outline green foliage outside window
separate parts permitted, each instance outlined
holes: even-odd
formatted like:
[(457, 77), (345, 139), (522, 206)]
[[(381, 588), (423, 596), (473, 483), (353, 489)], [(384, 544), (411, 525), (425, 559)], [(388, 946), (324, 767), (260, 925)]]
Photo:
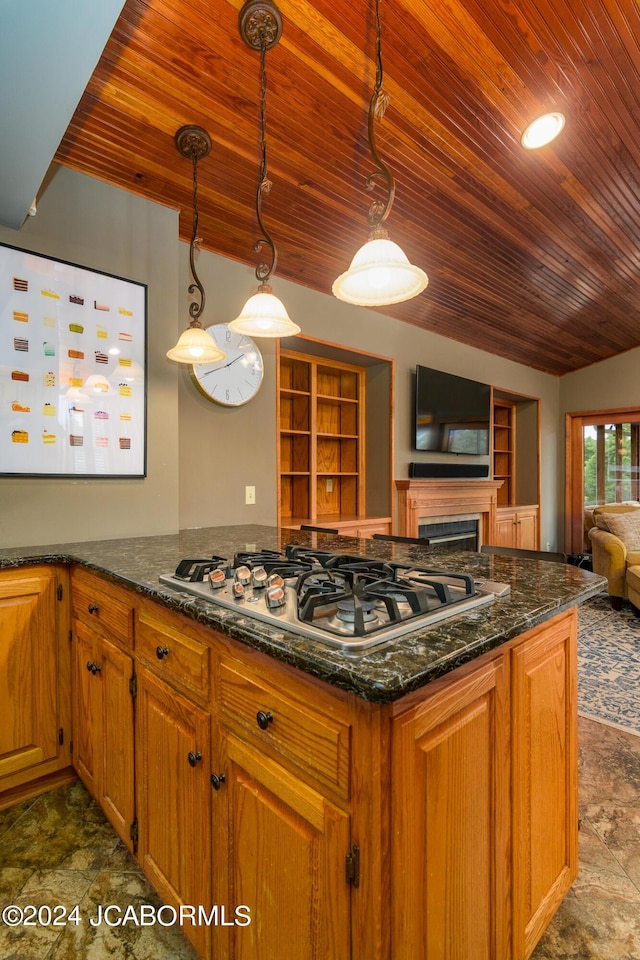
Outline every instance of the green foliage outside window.
[[(637, 468), (632, 472), (631, 453), (631, 423), (622, 423), (617, 437), (615, 425), (608, 425), (603, 428), (589, 426), (584, 428), (584, 460), (583, 464), (584, 500), (585, 505), (618, 502), (634, 498), (632, 492), (632, 473), (637, 477)], [(598, 492), (597, 481), (597, 429), (604, 430), (604, 467), (603, 472), (604, 488)]]

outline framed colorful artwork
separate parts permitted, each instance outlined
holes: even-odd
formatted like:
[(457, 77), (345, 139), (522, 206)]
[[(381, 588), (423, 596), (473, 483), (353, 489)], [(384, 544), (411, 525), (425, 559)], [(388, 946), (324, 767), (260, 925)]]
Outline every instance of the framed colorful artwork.
[(0, 475), (98, 478), (146, 476), (146, 361), (147, 285), (0, 243)]

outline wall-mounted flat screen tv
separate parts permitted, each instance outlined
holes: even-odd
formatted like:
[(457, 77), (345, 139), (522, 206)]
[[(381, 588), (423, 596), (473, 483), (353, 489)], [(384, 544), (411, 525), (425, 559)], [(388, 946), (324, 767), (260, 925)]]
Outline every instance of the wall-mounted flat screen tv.
[(491, 408), (491, 389), (489, 385), (419, 365), (416, 368), (415, 397), (415, 430), (414, 441), (416, 450), (442, 453), (476, 455), (488, 455)]

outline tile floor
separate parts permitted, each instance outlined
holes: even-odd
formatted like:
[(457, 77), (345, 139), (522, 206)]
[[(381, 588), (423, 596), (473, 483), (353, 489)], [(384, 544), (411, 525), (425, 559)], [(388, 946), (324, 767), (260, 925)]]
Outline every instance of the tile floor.
[(532, 955), (532, 960), (640, 960), (640, 737), (594, 721), (579, 718), (579, 815), (581, 824), (579, 838), (579, 873), (576, 881)]
[(0, 909), (8, 905), (63, 905), (69, 910), (77, 903), (79, 923), (72, 922), (63, 927), (40, 925), (12, 929), (0, 922), (0, 960), (161, 960), (196, 960), (196, 956), (178, 927), (124, 925), (111, 927), (105, 923), (93, 927), (89, 921), (98, 917), (98, 905), (117, 905), (124, 911), (129, 903), (139, 908), (142, 903), (160, 907), (160, 901), (123, 845), (79, 781), (4, 811), (0, 811)]
[[(0, 905), (79, 904), (80, 923), (64, 927), (42, 926), (12, 929), (0, 923), (0, 960), (195, 960), (194, 953), (178, 929), (158, 926), (138, 927), (129, 923), (125, 927), (91, 926), (89, 918), (96, 918), (98, 905), (159, 904), (157, 897), (79, 782), (0, 813)], [(536, 960), (640, 960), (640, 737), (581, 717), (580, 724), (580, 875), (532, 956)]]

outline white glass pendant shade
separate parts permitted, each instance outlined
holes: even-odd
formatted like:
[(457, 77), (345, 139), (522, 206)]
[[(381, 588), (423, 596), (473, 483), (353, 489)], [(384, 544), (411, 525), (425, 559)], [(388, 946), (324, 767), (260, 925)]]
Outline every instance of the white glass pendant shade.
[(257, 292), (248, 299), (238, 317), (229, 323), (229, 329), (237, 333), (252, 337), (261, 337), (276, 338), (296, 335), (302, 331), (300, 327), (292, 321), (288, 315), (283, 303), (273, 294), (270, 286), (265, 283), (260, 286)]
[(565, 122), (564, 115), (558, 112), (551, 112), (538, 118), (528, 125), (521, 137), (521, 144), (527, 149), (535, 149), (546, 145), (556, 138), (563, 129)]
[(368, 240), (356, 253), (348, 270), (337, 278), (333, 284), (332, 291), (337, 298), (353, 304), (368, 306), (379, 306), (401, 302), (413, 298), (424, 290), (429, 282), (425, 272), (417, 266), (411, 264), (402, 250), (397, 244), (385, 237), (375, 237)]
[(181, 363), (195, 364), (206, 363), (216, 363), (224, 359), (226, 354), (220, 350), (209, 333), (199, 325), (187, 328), (181, 335), (176, 345), (165, 354), (169, 359)]
[(87, 391), (101, 394), (104, 393), (108, 393), (110, 388), (109, 381), (104, 376), (97, 374), (92, 374), (87, 379), (84, 386)]

